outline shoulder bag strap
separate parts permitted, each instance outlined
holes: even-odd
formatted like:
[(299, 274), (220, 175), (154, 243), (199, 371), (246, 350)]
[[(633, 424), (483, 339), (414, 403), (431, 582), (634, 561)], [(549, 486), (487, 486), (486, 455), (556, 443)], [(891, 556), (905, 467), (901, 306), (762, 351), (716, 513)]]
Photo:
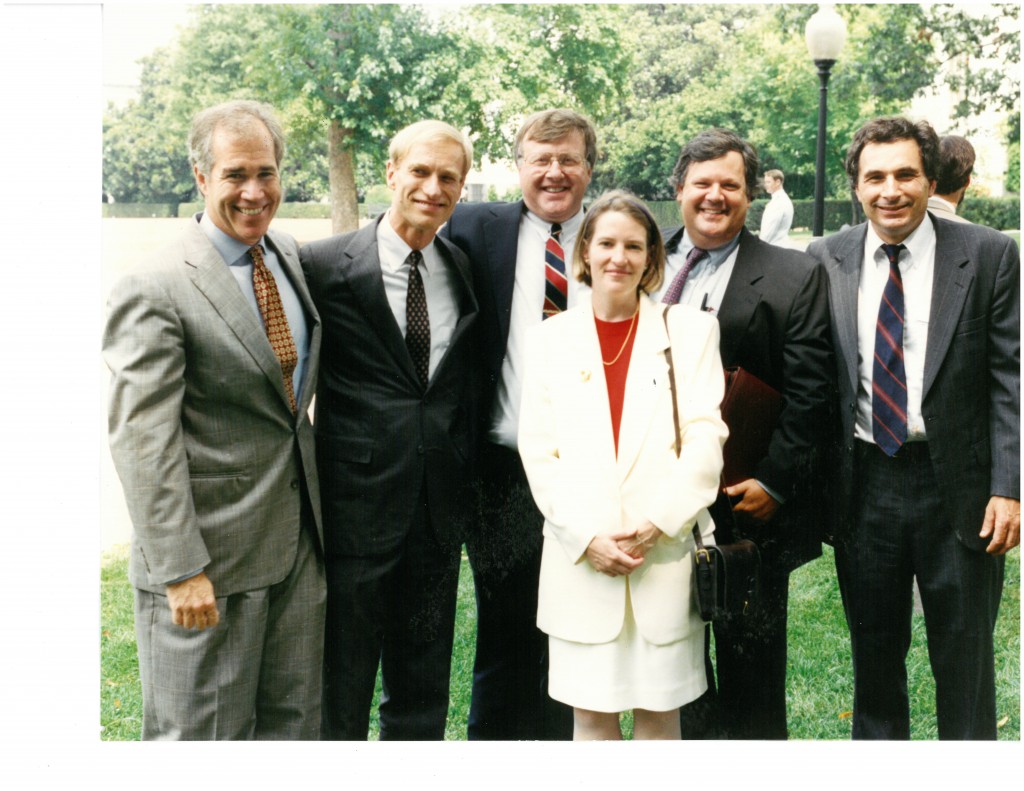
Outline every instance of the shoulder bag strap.
[[(676, 457), (679, 458), (681, 451), (680, 429), (676, 382), (671, 347), (671, 337), (668, 318), (671, 305), (663, 310), (663, 318), (669, 343), (664, 352), (668, 366), (673, 415), (674, 431), (674, 449)], [(700, 533), (699, 526), (695, 521), (692, 531), (698, 553), (704, 553), (706, 562), (706, 554)]]

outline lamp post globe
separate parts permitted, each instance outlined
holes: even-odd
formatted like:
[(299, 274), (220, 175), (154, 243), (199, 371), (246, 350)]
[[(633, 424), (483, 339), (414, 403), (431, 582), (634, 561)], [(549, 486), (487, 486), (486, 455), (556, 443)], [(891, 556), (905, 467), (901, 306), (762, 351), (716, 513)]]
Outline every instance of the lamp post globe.
[(823, 236), (825, 179), (825, 145), (827, 110), (827, 86), (831, 71), (845, 42), (847, 26), (832, 4), (821, 4), (818, 11), (809, 19), (805, 31), (805, 39), (809, 53), (818, 70), (819, 84), (819, 99), (813, 230), (813, 236), (819, 237)]

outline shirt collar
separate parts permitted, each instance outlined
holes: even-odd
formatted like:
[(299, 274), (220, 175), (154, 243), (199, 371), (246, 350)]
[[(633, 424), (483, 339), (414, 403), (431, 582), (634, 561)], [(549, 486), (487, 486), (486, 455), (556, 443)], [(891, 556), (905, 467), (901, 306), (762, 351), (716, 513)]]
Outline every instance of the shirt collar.
[[(902, 241), (907, 251), (907, 255), (901, 257), (900, 264), (901, 271), (905, 271), (914, 266), (916, 262), (923, 261), (929, 250), (934, 247), (935, 237), (934, 226), (930, 217), (926, 213), (922, 221), (915, 230)], [(883, 262), (888, 266), (888, 261), (881, 247), (883, 240), (877, 235), (872, 224), (868, 221), (865, 245), (865, 252), (872, 256), (875, 263), (879, 265)]]
[[(390, 208), (378, 223), (377, 230), (377, 240), (381, 264), (396, 273), (405, 262), (413, 248), (399, 235), (390, 222)], [(420, 251), (422, 255), (422, 262), (428, 274), (433, 272), (436, 260), (433, 254), (434, 239), (427, 246)]]
[[(737, 234), (734, 238), (724, 245), (707, 251), (708, 255), (703, 261), (698, 262), (697, 266), (714, 271), (726, 261), (738, 246), (740, 234)], [(695, 246), (685, 229), (676, 251), (684, 256)]]
[[(562, 238), (571, 238), (575, 236), (578, 231), (583, 219), (584, 213), (582, 207), (576, 215), (561, 223), (562, 230), (561, 235)], [(543, 220), (537, 215), (528, 209), (524, 209), (524, 214), (528, 222), (533, 227), (546, 238), (550, 233), (552, 223), (547, 222)]]
[[(225, 233), (215, 225), (207, 212), (198, 214), (200, 227), (225, 262), (232, 266), (239, 266), (250, 265), (252, 261), (247, 254), (252, 245), (244, 243)], [(267, 249), (266, 240), (264, 236), (258, 241), (263, 249)]]

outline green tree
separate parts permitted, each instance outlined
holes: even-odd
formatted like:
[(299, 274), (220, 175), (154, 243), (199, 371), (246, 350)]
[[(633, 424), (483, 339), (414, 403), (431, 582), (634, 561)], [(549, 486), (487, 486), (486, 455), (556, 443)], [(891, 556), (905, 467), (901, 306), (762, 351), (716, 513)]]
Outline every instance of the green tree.
[[(790, 176), (813, 177), (818, 105), (818, 81), (804, 42), (804, 26), (816, 7), (804, 5), (754, 6), (636, 6), (629, 26), (636, 49), (649, 53), (646, 62), (633, 74), (623, 118), (601, 130), (610, 154), (597, 179), (603, 184), (625, 186), (652, 200), (672, 197), (668, 179), (682, 143), (701, 130), (713, 126), (729, 127), (755, 144), (766, 167), (779, 167)], [(837, 9), (848, 19), (848, 42), (831, 78), (826, 162), (832, 194), (846, 194), (841, 161), (852, 132), (865, 117), (902, 110), (912, 96), (931, 82), (937, 69), (929, 41), (918, 34), (923, 23), (920, 6), (853, 5)], [(907, 42), (897, 47), (891, 41)]]

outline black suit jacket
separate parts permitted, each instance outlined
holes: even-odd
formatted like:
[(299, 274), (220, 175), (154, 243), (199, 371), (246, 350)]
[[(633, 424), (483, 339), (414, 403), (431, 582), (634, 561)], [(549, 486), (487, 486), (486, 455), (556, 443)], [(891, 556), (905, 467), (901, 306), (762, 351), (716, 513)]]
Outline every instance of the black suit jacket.
[[(929, 453), (944, 506), (960, 542), (982, 552), (989, 541), (978, 536), (990, 495), (1020, 499), (1020, 295), (1018, 246), (1005, 235), (986, 227), (943, 220), (932, 215), (936, 237), (934, 276), (925, 360), (922, 405)], [(842, 432), (833, 466), (836, 474), (834, 521), (840, 535), (848, 530), (857, 483), (854, 442), (859, 377), (858, 368), (857, 298), (867, 227), (863, 224), (812, 243), (808, 251), (824, 264), (830, 283), (830, 296)]]
[[(755, 477), (785, 498), (785, 502), (768, 525), (740, 526), (739, 532), (757, 541), (767, 566), (785, 573), (820, 555), (826, 493), (823, 487), (822, 456), (832, 434), (830, 409), (832, 356), (829, 329), (827, 282), (823, 268), (802, 252), (764, 243), (745, 229), (741, 231), (736, 261), (718, 316), (721, 332), (720, 352), (724, 367), (741, 366), (783, 394), (783, 409), (771, 437), (768, 455), (757, 465)], [(720, 543), (733, 539), (729, 518), (716, 517), (716, 540)], [(683, 236), (682, 227), (665, 231), (667, 251), (674, 252)]]
[[(509, 334), (520, 222), (525, 209), (522, 201), (510, 203), (491, 203), (459, 204), (439, 235), (450, 240), (467, 254), (470, 262), (481, 315), (478, 327), (478, 336), (481, 371), (484, 377), (484, 402), (489, 406), (500, 376)], [(481, 416), (484, 421), (490, 417), (489, 409), (484, 409)]]
[(425, 389), (421, 384), (385, 294), (376, 241), (377, 224), (303, 246), (299, 257), (324, 327), (315, 418), (318, 461), (323, 482), (322, 493), (326, 553), (365, 556), (391, 551), (401, 543), (411, 526), (420, 496), (427, 498), (430, 522), (439, 541), (450, 546), (460, 544), (469, 521), (467, 489), (473, 457), (476, 392), (473, 384), (474, 354), (473, 327), (478, 311), (467, 260), (460, 250), (442, 238), (433, 242), (457, 275), (460, 286), (455, 296), (460, 315), (448, 349)]

